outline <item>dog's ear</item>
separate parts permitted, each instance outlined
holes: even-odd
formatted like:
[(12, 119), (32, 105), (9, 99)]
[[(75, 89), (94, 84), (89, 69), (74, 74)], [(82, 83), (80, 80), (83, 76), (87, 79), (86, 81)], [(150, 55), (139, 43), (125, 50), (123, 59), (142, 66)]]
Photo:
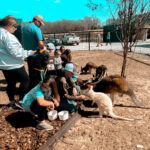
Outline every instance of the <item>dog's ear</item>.
[(93, 85), (89, 84), (88, 85), (88, 89), (93, 89)]

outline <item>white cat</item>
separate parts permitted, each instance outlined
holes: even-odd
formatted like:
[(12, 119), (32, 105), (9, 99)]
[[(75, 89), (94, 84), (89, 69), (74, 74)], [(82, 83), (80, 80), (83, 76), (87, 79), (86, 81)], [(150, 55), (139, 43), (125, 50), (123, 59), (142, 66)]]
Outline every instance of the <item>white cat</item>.
[(125, 118), (118, 116), (114, 114), (112, 109), (113, 109), (112, 101), (111, 100), (109, 96), (104, 93), (100, 92), (95, 92), (93, 91), (93, 87), (92, 85), (88, 85), (88, 88), (83, 94), (89, 97), (93, 102), (94, 103), (96, 103), (99, 109), (99, 115), (101, 118), (103, 114), (105, 114), (113, 118), (125, 120), (135, 120), (133, 119)]

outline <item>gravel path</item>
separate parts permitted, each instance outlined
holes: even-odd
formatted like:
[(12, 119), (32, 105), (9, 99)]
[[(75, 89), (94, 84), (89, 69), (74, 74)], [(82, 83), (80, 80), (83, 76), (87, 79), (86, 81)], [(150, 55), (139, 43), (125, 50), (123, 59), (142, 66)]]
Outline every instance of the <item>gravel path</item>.
[[(118, 51), (122, 51), (122, 48), (121, 43), (117, 42), (119, 43), (113, 43), (110, 45), (106, 45), (106, 43), (103, 43), (103, 46), (96, 47), (97, 45), (97, 43), (91, 42), (90, 45), (90, 50), (104, 50), (109, 51), (107, 50)], [(141, 41), (137, 42), (136, 47), (135, 45), (132, 49), (133, 52), (141, 54), (150, 55), (150, 40), (146, 40), (148, 41)], [(89, 43), (85, 43), (86, 42), (82, 43), (78, 44), (80, 45), (70, 46), (64, 46), (68, 49), (71, 49), (72, 51), (81, 50), (89, 50)], [(59, 49), (59, 46), (58, 47)]]

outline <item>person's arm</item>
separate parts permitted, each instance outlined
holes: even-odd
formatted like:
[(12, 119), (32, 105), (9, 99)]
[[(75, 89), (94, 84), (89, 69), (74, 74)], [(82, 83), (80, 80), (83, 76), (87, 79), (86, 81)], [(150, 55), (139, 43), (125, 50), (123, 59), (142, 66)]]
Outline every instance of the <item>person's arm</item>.
[(78, 94), (76, 88), (77, 87), (73, 87), (73, 88), (72, 92), (75, 97), (77, 94)]
[(36, 36), (36, 38), (38, 41), (38, 46), (40, 49), (44, 49), (44, 47), (43, 36), (40, 28), (36, 28), (34, 32)]
[(64, 98), (67, 98), (69, 100), (84, 100), (85, 98), (85, 96), (84, 95), (72, 96), (67, 93), (63, 95), (66, 97)]
[(37, 97), (37, 101), (40, 106), (46, 106), (44, 107), (49, 106), (50, 106), (50, 108), (52, 111), (55, 107), (53, 102), (51, 101), (45, 100), (44, 97)]
[(66, 87), (68, 86), (66, 86), (67, 82), (66, 84), (66, 79), (64, 78), (63, 77), (61, 81), (62, 85), (62, 89), (63, 87), (62, 92), (64, 93), (64, 97), (69, 100), (78, 100), (86, 98), (84, 97), (86, 96), (80, 95), (77, 96), (73, 95), (69, 95), (68, 91)]
[(57, 99), (53, 98), (53, 101), (56, 107), (60, 106), (59, 105), (59, 103)]
[(38, 45), (40, 49), (44, 49), (44, 42), (41, 40), (39, 40), (38, 43)]
[(17, 59), (23, 59), (28, 57), (29, 56), (33, 55), (36, 51), (30, 50), (24, 50), (21, 45), (20, 43), (14, 35), (6, 35), (4, 42), (5, 46), (5, 50), (6, 48), (8, 52), (9, 53), (14, 57)]

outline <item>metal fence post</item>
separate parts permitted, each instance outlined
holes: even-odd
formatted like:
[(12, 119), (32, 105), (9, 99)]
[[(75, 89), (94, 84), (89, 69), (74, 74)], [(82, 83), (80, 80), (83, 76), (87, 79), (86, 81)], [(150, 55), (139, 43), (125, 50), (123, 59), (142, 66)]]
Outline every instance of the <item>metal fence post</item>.
[(89, 48), (90, 51), (90, 39), (91, 41), (90, 37), (91, 35), (90, 34), (90, 30), (88, 33), (88, 36)]

